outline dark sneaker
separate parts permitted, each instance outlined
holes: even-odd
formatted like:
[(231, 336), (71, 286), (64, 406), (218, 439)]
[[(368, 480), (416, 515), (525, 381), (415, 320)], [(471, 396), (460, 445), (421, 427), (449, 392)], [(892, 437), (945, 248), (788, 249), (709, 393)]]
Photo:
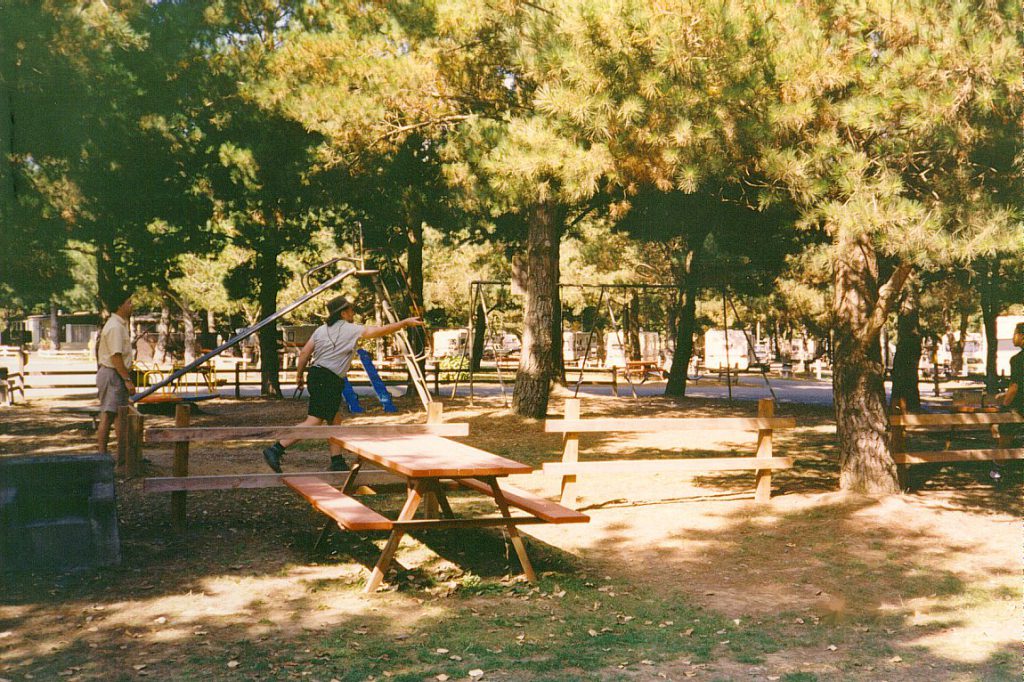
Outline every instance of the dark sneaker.
[(350, 470), (343, 455), (338, 455), (336, 456), (332, 456), (329, 471), (336, 472), (341, 472)]
[(282, 473), (281, 463), (284, 453), (284, 448), (275, 443), (263, 450), (263, 457), (269, 467), (277, 473)]

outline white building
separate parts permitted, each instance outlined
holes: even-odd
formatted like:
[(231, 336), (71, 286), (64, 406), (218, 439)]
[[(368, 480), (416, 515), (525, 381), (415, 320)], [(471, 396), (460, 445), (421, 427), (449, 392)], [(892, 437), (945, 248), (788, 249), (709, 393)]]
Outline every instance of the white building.
[[(1007, 315), (997, 317), (996, 322), (997, 349), (996, 360), (996, 374), (1009, 376), (1010, 370), (1009, 363), (1011, 357), (1021, 350), (1013, 345), (1013, 333), (1017, 324), (1024, 322), (1024, 315)], [(987, 356), (987, 344), (986, 346), (986, 358)]]
[(751, 356), (746, 331), (733, 329), (726, 331), (719, 329), (711, 329), (704, 334), (704, 365), (707, 370), (721, 370), (726, 368), (742, 370), (749, 369)]

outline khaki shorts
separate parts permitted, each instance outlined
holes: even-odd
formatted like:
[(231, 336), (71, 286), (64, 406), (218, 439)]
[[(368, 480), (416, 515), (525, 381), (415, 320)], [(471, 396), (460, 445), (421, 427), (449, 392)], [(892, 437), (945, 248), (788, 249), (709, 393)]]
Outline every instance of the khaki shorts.
[(117, 412), (118, 407), (128, 405), (129, 401), (128, 391), (123, 380), (114, 368), (102, 366), (97, 370), (96, 380), (100, 410), (104, 412)]

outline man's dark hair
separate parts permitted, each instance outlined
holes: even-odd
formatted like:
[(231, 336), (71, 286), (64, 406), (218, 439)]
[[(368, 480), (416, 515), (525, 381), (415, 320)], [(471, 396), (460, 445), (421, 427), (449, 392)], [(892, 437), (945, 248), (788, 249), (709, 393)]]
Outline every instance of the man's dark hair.
[(1014, 334), (1024, 334), (1024, 322), (1021, 322), (1016, 325), (1015, 329)]
[(132, 296), (132, 291), (126, 289), (124, 290), (118, 290), (110, 293), (105, 297), (104, 302), (107, 312), (112, 313), (116, 312), (121, 305)]

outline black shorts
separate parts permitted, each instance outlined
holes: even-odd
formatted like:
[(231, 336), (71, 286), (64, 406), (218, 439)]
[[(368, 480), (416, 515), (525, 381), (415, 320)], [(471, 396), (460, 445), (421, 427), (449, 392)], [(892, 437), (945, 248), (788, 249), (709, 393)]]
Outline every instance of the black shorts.
[(343, 394), (344, 380), (333, 372), (318, 366), (311, 366), (307, 372), (307, 384), (310, 397), (308, 409), (308, 415), (331, 422), (339, 411)]

